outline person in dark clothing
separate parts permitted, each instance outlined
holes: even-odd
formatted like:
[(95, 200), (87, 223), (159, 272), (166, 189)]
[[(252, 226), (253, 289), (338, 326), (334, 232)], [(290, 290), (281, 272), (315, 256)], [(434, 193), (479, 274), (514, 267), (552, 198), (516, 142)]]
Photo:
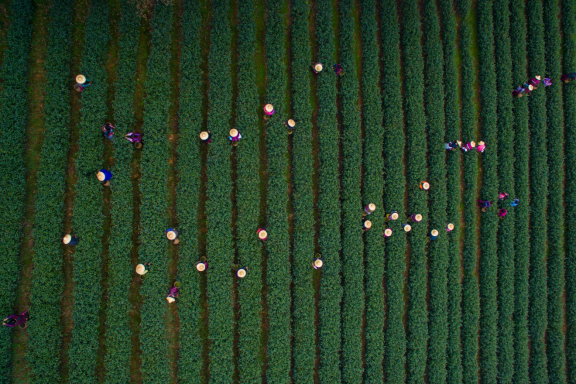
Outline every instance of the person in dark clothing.
[(26, 328), (27, 324), (26, 324), (29, 319), (28, 311), (26, 311), (18, 315), (11, 315), (4, 319), (3, 321), (3, 325), (11, 328), (16, 326), (20, 326), (22, 328)]
[(485, 212), (491, 207), (491, 202), (488, 200), (478, 200), (478, 204), (482, 211)]
[(101, 127), (101, 129), (103, 137), (113, 140), (114, 130), (114, 126), (109, 123), (107, 123)]
[(340, 76), (344, 74), (343, 68), (341, 64), (335, 64), (334, 66), (333, 64), (333, 69), (337, 76)]
[(522, 97), (524, 95), (525, 89), (523, 87), (519, 86), (513, 92), (513, 96), (518, 97)]
[(63, 243), (66, 245), (77, 245), (79, 242), (79, 238), (75, 235), (66, 234), (63, 239)]

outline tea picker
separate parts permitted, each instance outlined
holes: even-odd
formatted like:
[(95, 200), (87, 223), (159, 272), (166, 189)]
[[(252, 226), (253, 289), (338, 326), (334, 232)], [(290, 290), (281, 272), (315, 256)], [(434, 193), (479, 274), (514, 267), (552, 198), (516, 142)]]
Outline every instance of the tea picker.
[(107, 122), (106, 124), (101, 127), (101, 130), (103, 137), (107, 138), (112, 141), (113, 141), (114, 131), (115, 127), (111, 124)]
[(202, 131), (199, 136), (202, 142), (203, 141), (205, 143), (210, 143), (212, 135), (211, 135), (210, 131)]
[(197, 271), (202, 272), (206, 270), (208, 266), (208, 265), (206, 261), (206, 257), (201, 257), (200, 261), (196, 263), (196, 267)]
[(284, 123), (285, 125), (288, 129), (288, 134), (292, 134), (295, 126), (295, 121), (293, 119), (289, 119)]
[(439, 234), (438, 230), (434, 229), (430, 232), (429, 238), (430, 236), (430, 240), (434, 241), (435, 240), (438, 238)]
[(229, 139), (234, 147), (235, 146), (236, 146), (241, 138), (242, 138), (242, 135), (234, 128), (230, 130), (229, 135)]
[(267, 239), (267, 231), (263, 228), (259, 228), (257, 231), (258, 238), (263, 242), (265, 242)]
[(108, 186), (110, 185), (110, 180), (112, 177), (112, 173), (109, 171), (105, 169), (100, 169), (97, 173), (96, 175), (98, 180), (102, 183), (102, 185), (107, 187)]
[(312, 264), (313, 268), (317, 270), (318, 269), (322, 268), (323, 264), (323, 262), (320, 254), (316, 254), (316, 256)]
[(4, 319), (3, 321), (3, 325), (7, 327), (12, 328), (18, 326), (23, 329), (27, 327), (27, 323), (29, 319), (29, 315), (27, 310), (19, 315), (11, 315)]
[(132, 143), (133, 143), (135, 148), (140, 149), (142, 146), (142, 134), (135, 132), (131, 132), (125, 135), (125, 137), (126, 139)]
[(266, 104), (263, 109), (264, 109), (265, 117), (266, 120), (272, 116), (275, 112), (274, 108), (272, 104)]
[(171, 241), (175, 244), (179, 244), (179, 239), (177, 239), (178, 235), (178, 231), (172, 228), (170, 228), (165, 231), (165, 232), (167, 239)]
[(371, 214), (375, 211), (376, 207), (375, 204), (371, 203), (364, 207), (363, 214), (363, 216), (366, 216)]
[(75, 235), (66, 234), (63, 238), (63, 243), (66, 245), (77, 245), (79, 242), (79, 238)]
[(81, 75), (77, 75), (75, 79), (76, 81), (74, 88), (77, 92), (82, 92), (86, 87), (90, 86), (90, 82), (85, 76), (80, 74)]
[(323, 65), (320, 63), (316, 63), (312, 65), (312, 70), (315, 75), (318, 75), (323, 69)]

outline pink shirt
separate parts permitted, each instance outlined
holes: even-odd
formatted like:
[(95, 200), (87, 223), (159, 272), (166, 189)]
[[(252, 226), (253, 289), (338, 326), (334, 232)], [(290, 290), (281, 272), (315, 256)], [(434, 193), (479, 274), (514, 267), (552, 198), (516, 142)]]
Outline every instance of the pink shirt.
[(477, 149), (479, 152), (484, 152), (486, 146), (484, 145), (486, 144), (481, 144), (483, 145), (479, 145), (478, 144)]

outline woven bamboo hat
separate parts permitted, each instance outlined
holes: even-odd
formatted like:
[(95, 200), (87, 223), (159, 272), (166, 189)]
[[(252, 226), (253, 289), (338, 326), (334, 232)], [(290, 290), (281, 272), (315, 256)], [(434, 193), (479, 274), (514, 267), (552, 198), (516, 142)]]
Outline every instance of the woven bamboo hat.
[(371, 211), (375, 211), (376, 207), (374, 203), (370, 203), (369, 205), (368, 203), (368, 209)]
[(314, 261), (314, 265), (318, 268), (321, 268), (323, 265), (323, 261), (321, 259), (317, 259)]
[(474, 148), (475, 146), (476, 148), (476, 143), (473, 141), (471, 141), (470, 144), (470, 146)]
[(169, 240), (174, 240), (176, 237), (176, 233), (173, 231), (171, 230), (167, 232), (166, 235)]
[(393, 212), (390, 216), (390, 219), (393, 220), (397, 220), (399, 216), (397, 212)]
[(273, 110), (273, 105), (271, 104), (266, 104), (264, 108), (267, 112), (272, 112)]
[(323, 65), (321, 63), (317, 63), (314, 65), (314, 69), (318, 72), (322, 71), (323, 69)]
[(538, 80), (541, 80), (541, 76), (539, 75), (538, 75), (534, 77)]
[(246, 275), (246, 270), (244, 269), (239, 269), (237, 272), (237, 277), (242, 278), (244, 278)]
[(172, 303), (176, 300), (175, 299), (171, 297), (167, 297), (166, 300), (167, 298), (168, 303)]
[(405, 224), (407, 225), (404, 225), (404, 228), (405, 232), (409, 232), (411, 230), (411, 226), (409, 224)]
[(371, 221), (367, 220), (364, 222), (364, 226), (366, 229), (370, 229), (372, 225)]
[(267, 238), (267, 231), (263, 229), (259, 231), (258, 234), (259, 239), (262, 239), (263, 240)]
[(422, 181), (421, 184), (421, 188), (424, 190), (428, 190), (430, 188), (430, 184), (428, 182), (424, 181)]
[(201, 272), (205, 271), (206, 267), (205, 263), (204, 263), (201, 262), (196, 264), (196, 269), (200, 272)]
[(77, 75), (76, 78), (76, 82), (80, 84), (82, 84), (86, 82), (86, 79), (84, 75)]
[(69, 244), (72, 238), (71, 235), (68, 234), (63, 237), (63, 243), (65, 244)]
[(439, 233), (438, 230), (434, 229), (431, 231), (431, 235), (434, 236), (438, 236)]
[(485, 142), (484, 141), (480, 141), (478, 144), (479, 146), (484, 145), (485, 145)]
[(105, 174), (103, 172), (99, 171), (97, 174), (97, 179), (102, 182), (105, 180)]
[(388, 228), (384, 231), (385, 236), (391, 236), (392, 234), (392, 229)]
[(450, 230), (454, 230), (454, 225), (453, 223), (449, 223), (447, 226), (448, 229)]
[(420, 214), (416, 214), (414, 218), (415, 218), (415, 221), (420, 222), (422, 219), (422, 215)]
[(136, 273), (140, 275), (144, 275), (146, 272), (145, 266), (142, 264), (138, 264), (136, 267)]
[(233, 128), (234, 129), (231, 129), (229, 133), (231, 137), (235, 137), (238, 136), (238, 132), (237, 130)]
[(296, 127), (295, 126), (295, 121), (293, 119), (289, 119), (288, 121), (288, 125), (292, 128)]
[(529, 85), (528, 88), (531, 92), (534, 88), (532, 85)]
[(206, 131), (202, 131), (200, 134), (200, 139), (203, 140), (207, 140), (209, 136), (209, 133)]

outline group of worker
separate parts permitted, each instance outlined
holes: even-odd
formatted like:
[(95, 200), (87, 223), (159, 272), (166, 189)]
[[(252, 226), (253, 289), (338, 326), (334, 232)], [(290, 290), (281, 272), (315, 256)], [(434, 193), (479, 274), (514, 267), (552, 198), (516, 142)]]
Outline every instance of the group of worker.
[[(489, 200), (478, 200), (478, 205), (482, 212), (487, 212), (492, 205), (492, 202)], [(503, 206), (504, 202), (508, 199), (508, 193), (504, 192), (500, 192), (498, 196), (498, 200), (499, 200)], [(500, 218), (506, 217), (508, 210), (505, 208), (499, 208), (497, 213)], [(515, 207), (519, 205), (519, 198), (515, 198), (510, 201), (509, 207)]]
[(480, 141), (477, 146), (475, 141), (471, 141), (465, 144), (464, 145), (462, 141), (456, 140), (457, 141), (452, 141), (444, 144), (445, 149), (449, 151), (460, 148), (463, 152), (466, 152), (471, 151), (475, 149), (479, 152), (482, 153), (484, 152), (486, 147), (485, 143), (482, 141)]
[[(532, 78), (526, 83), (514, 89), (512, 94), (516, 97), (530, 96), (532, 91), (538, 88), (541, 80), (541, 76), (539, 75)], [(543, 82), (546, 87), (552, 85), (551, 79), (545, 77)]]

